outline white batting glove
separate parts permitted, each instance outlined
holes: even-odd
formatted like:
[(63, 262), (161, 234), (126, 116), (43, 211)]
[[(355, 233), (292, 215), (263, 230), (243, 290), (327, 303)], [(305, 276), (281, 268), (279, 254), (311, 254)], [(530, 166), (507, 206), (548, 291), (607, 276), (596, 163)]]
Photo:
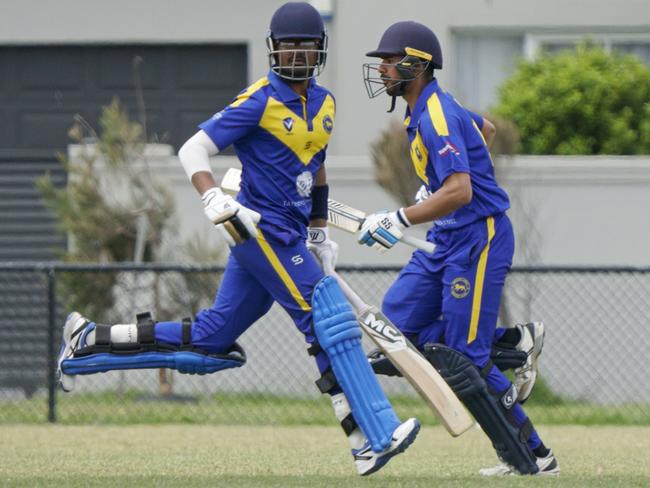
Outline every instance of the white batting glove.
[(326, 273), (335, 269), (338, 256), (338, 251), (339, 247), (337, 243), (329, 239), (329, 229), (326, 227), (310, 227), (308, 230), (307, 246), (309, 250), (320, 262), (323, 269)]
[(416, 194), (415, 193), (414, 199), (417, 204), (421, 203), (428, 198), (431, 194), (431, 193), (425, 185), (421, 185), (421, 186)]
[(372, 247), (382, 253), (391, 248), (403, 237), (403, 230), (411, 225), (404, 213), (404, 209), (400, 209), (392, 213), (384, 212), (371, 214), (367, 216), (358, 234), (358, 243)]
[(232, 247), (245, 241), (250, 238), (256, 238), (258, 234), (256, 224), (260, 220), (261, 216), (259, 213), (247, 208), (236, 201), (229, 195), (225, 195), (220, 188), (214, 187), (208, 190), (202, 195), (202, 199), (206, 216), (213, 222), (227, 244)]

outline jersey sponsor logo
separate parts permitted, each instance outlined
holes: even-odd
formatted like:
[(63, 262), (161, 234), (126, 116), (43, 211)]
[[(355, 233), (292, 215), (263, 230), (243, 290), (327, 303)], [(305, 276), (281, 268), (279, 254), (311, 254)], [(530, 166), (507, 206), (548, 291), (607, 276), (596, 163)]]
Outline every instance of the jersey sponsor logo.
[(453, 297), (460, 299), (465, 297), (469, 294), (471, 287), (470, 282), (466, 278), (462, 277), (457, 277), (452, 281), (451, 286), (451, 293)]
[(287, 131), (287, 132), (291, 132), (292, 129), (294, 124), (294, 119), (291, 117), (287, 117), (282, 120), (284, 126)]
[(419, 161), (422, 161), (422, 154), (419, 147), (416, 146), (414, 150), (416, 156)]
[(215, 113), (211, 118), (216, 121), (223, 117), (223, 111), (222, 111)]
[(291, 258), (292, 263), (297, 266), (298, 265), (302, 264), (304, 262), (304, 258), (299, 254), (292, 257)]
[(445, 141), (446, 145), (440, 150), (438, 152), (440, 156), (444, 156), (450, 153), (450, 152), (456, 156), (460, 155), (460, 153), (458, 149), (449, 141)]
[(300, 196), (305, 197), (305, 198), (310, 197), (312, 189), (313, 183), (313, 177), (311, 171), (303, 171), (296, 179), (296, 188)]
[(328, 114), (324, 116), (322, 124), (325, 131), (329, 134), (332, 132), (333, 128), (333, 121), (330, 115)]

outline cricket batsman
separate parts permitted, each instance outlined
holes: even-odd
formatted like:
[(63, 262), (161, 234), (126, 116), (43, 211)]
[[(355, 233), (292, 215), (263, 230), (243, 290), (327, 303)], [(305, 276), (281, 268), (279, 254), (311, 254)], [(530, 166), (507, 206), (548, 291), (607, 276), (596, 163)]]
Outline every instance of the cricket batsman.
[[(198, 126), (200, 130), (183, 145), (178, 154), (186, 173), (202, 199), (206, 215), (229, 245), (231, 252), (218, 293), (211, 308), (200, 311), (194, 320), (187, 319), (177, 322), (154, 322), (148, 313), (138, 315), (135, 324), (102, 325), (73, 312), (64, 324), (62, 349), (58, 361), (61, 386), (68, 391), (73, 388), (75, 375), (122, 369), (168, 367), (184, 372), (204, 374), (244, 365), (247, 356), (235, 340), (277, 302), (286, 310), (305, 339), (322, 375), (316, 385), (331, 397), (335, 414), (348, 438), (359, 475), (374, 473), (413, 442), (421, 426), (414, 417), (401, 423), (376, 379), (361, 347), (361, 332), (351, 308), (333, 277), (325, 277), (317, 260), (335, 266), (338, 246), (329, 239), (327, 224), (328, 189), (324, 161), (335, 118), (335, 101), (333, 95), (314, 81), (326, 65), (328, 36), (318, 11), (306, 2), (289, 2), (280, 7), (272, 17), (267, 42), (270, 71), (239, 94), (232, 103)], [(236, 199), (223, 193), (216, 183), (208, 158), (232, 145), (242, 164), (241, 190)]]
[(410, 154), (414, 169), (429, 195), (418, 204), (391, 212), (378, 212), (367, 217), (358, 235), (359, 243), (381, 250), (389, 249), (397, 243), (405, 229), (415, 224), (433, 223), (426, 237), (437, 246), (433, 254), (416, 251), (386, 294), (383, 303), (383, 312), (417, 346), (442, 374), (489, 437), (502, 463), (493, 468), (482, 469), (480, 473), (487, 476), (517, 474), (555, 475), (560, 472), (554, 453), (544, 444), (519, 403), (517, 390), (491, 359), (502, 289), (514, 254), (514, 234), (508, 215), (509, 198), (497, 183), (487, 145), (475, 118), (439, 86), (433, 71), (443, 67), (441, 47), (436, 36), (427, 26), (411, 21), (394, 23), (384, 33), (377, 48), (366, 56), (380, 58), (381, 62), (364, 64), (364, 79), (371, 99), (384, 91), (392, 98), (391, 112), (398, 96), (408, 103), (404, 122), (410, 143)]

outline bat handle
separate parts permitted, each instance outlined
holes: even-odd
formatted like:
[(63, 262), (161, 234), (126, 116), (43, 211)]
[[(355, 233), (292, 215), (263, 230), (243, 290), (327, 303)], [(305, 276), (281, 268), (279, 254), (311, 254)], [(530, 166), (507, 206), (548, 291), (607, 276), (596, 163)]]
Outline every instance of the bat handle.
[(400, 241), (408, 245), (421, 250), (428, 253), (433, 253), (436, 246), (432, 243), (423, 239), (408, 235), (403, 235)]
[(333, 277), (337, 280), (344, 294), (355, 310), (359, 313), (370, 307), (361, 298), (335, 270), (330, 266), (324, 265), (323, 271), (324, 270), (325, 274)]

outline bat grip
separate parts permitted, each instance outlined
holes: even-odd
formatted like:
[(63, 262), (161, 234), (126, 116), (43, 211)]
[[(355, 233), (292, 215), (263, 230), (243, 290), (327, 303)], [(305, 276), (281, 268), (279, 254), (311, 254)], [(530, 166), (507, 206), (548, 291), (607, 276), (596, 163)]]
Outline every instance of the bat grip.
[(403, 243), (428, 253), (433, 253), (435, 249), (435, 245), (434, 244), (423, 239), (408, 235), (404, 234), (400, 240)]

